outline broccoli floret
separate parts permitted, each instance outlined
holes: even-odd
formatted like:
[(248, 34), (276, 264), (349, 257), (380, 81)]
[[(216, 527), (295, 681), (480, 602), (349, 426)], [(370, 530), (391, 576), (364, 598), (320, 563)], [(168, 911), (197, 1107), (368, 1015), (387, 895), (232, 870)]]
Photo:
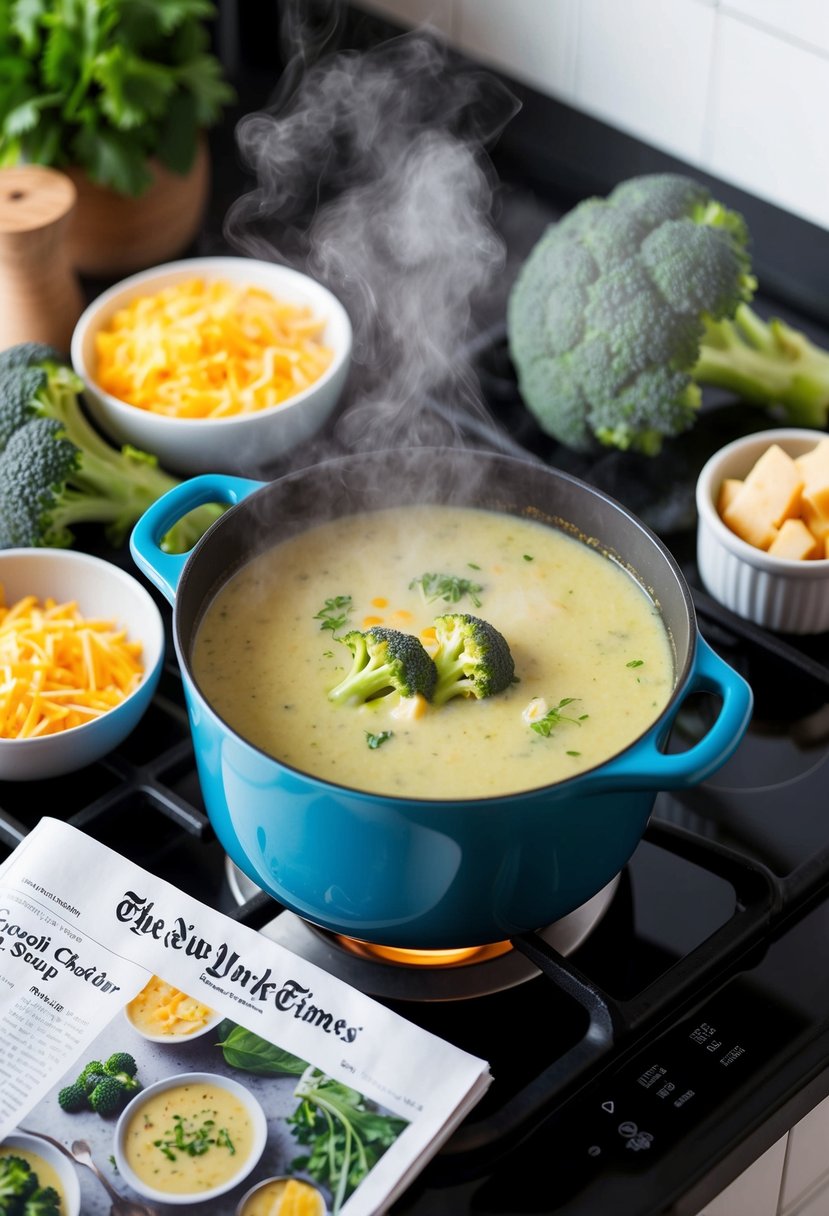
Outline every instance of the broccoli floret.
[[(38, 1180), (29, 1163), (25, 1159), (12, 1154), (0, 1156), (0, 1202), (11, 1199), (25, 1199), (37, 1189)], [(15, 1209), (12, 1205), (1, 1205), (11, 1211)]]
[(98, 1083), (89, 1095), (89, 1103), (93, 1110), (100, 1115), (105, 1116), (110, 1115), (121, 1109), (128, 1096), (128, 1092), (122, 1083), (114, 1076), (105, 1076)]
[(38, 1188), (26, 1201), (21, 1211), (21, 1216), (61, 1216), (60, 1196), (52, 1186)]
[(678, 174), (636, 177), (617, 187), (606, 199), (586, 199), (545, 232), (530, 254), (510, 293), (507, 315), (509, 345), (524, 402), (543, 430), (567, 446), (585, 452), (603, 445), (657, 454), (664, 438), (685, 432), (696, 421), (703, 383), (731, 389), (752, 404), (779, 408), (791, 424), (823, 429), (829, 421), (829, 354), (779, 320), (764, 322), (748, 305), (757, 284), (751, 274), (747, 227), (742, 217), (715, 201), (703, 185)]
[(126, 1072), (122, 1071), (116, 1072), (108, 1071), (106, 1075), (111, 1076), (118, 1081), (125, 1093), (132, 1095), (137, 1092), (142, 1088), (140, 1083), (135, 1077)]
[[(179, 482), (159, 468), (155, 457), (128, 446), (117, 450), (102, 438), (86, 418), (79, 400), (83, 382), (47, 347), (31, 343), (14, 346), (0, 355), (0, 547), (62, 547), (73, 543), (72, 526), (85, 522), (104, 523), (110, 541), (119, 544), (135, 521), (160, 496)], [(223, 510), (218, 504), (209, 504), (189, 514), (165, 537), (164, 548), (176, 551), (188, 550)]]
[(124, 1052), (114, 1052), (105, 1062), (104, 1067), (105, 1071), (112, 1075), (125, 1075), (131, 1079), (135, 1077), (137, 1072), (137, 1063), (134, 1057), (130, 1053)]
[(353, 663), (346, 677), (328, 693), (329, 698), (336, 703), (352, 702), (357, 705), (395, 691), (403, 697), (412, 697), (418, 694), (427, 700), (431, 699), (437, 677), (434, 663), (417, 637), (384, 627), (376, 626), (364, 632), (353, 630), (339, 638), (353, 654)]
[(103, 1063), (99, 1060), (93, 1060), (87, 1063), (74, 1083), (61, 1089), (58, 1095), (58, 1102), (62, 1109), (70, 1113), (91, 1107), (99, 1114), (106, 1115), (121, 1107), (128, 1098), (142, 1088), (136, 1076), (137, 1064), (134, 1056), (126, 1052), (115, 1052)]
[(82, 1085), (88, 1092), (88, 1082), (92, 1076), (97, 1076), (99, 1079), (105, 1075), (105, 1071), (104, 1064), (98, 1060), (92, 1060), (86, 1064), (77, 1079), (77, 1083)]
[(68, 1113), (74, 1113), (87, 1107), (87, 1095), (85, 1086), (78, 1081), (61, 1089), (58, 1094), (58, 1102), (61, 1108)]
[(99, 1073), (93, 1072), (87, 1073), (85, 1079), (82, 1083), (87, 1099), (94, 1089), (103, 1081), (108, 1079), (109, 1075), (103, 1071)]
[(481, 699), (501, 692), (513, 681), (515, 673), (514, 662), (508, 644), (502, 634), (488, 622), (468, 614), (446, 614), (437, 618), (434, 623), (438, 648), (434, 656), (438, 679), (433, 698), (435, 705), (441, 705), (451, 698), (459, 695)]

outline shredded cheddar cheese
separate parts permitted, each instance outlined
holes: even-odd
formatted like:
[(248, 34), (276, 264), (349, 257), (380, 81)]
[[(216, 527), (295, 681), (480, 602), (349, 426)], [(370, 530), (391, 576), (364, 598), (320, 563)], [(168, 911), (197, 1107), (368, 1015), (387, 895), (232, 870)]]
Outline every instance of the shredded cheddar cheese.
[(86, 723), (120, 704), (142, 680), (141, 643), (128, 641), (124, 630), (118, 630), (113, 622), (83, 618), (74, 602), (59, 604), (50, 598), (41, 603), (35, 595), (25, 596), (7, 608), (0, 587), (0, 739), (30, 738), (57, 733)]
[(194, 278), (170, 286), (154, 294), (138, 297), (115, 313), (110, 323), (96, 335), (97, 383), (110, 394), (138, 408), (176, 418), (213, 419), (255, 412), (283, 403), (318, 380), (331, 363), (332, 351), (319, 340), (325, 323), (313, 315), (310, 308), (281, 301), (263, 289), (251, 285)]

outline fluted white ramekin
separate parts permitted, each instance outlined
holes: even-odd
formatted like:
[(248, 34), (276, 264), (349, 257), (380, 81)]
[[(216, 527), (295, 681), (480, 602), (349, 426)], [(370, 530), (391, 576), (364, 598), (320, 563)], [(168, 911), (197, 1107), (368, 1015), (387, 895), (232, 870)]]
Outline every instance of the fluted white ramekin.
[(829, 629), (829, 559), (801, 561), (772, 556), (746, 542), (729, 529), (719, 516), (716, 505), (720, 488), (725, 478), (744, 478), (766, 449), (776, 443), (793, 458), (803, 454), (828, 437), (824, 431), (781, 428), (754, 433), (732, 442), (715, 453), (703, 467), (697, 482), (696, 501), (698, 515), (697, 556), (699, 575), (706, 590), (717, 600), (736, 614), (775, 631), (799, 634), (815, 634)]

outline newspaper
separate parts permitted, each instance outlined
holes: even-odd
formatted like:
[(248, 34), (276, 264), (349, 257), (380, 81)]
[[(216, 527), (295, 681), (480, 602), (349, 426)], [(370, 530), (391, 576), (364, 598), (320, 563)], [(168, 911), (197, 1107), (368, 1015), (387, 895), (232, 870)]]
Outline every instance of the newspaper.
[[(283, 947), (201, 903), (64, 822), (44, 817), (0, 868), (0, 1141), (17, 1128), (44, 1133), (64, 1145), (86, 1139), (97, 1164), (118, 1191), (160, 1213), (271, 1215), (288, 1195), (298, 1212), (369, 1216), (386, 1210), (480, 1098), (491, 1080), (487, 1063), (428, 1033)], [(108, 1216), (112, 1202), (93, 1174), (80, 1169), (83, 1216)], [(249, 1190), (270, 1177), (282, 1180), (239, 1207)], [(241, 1084), (236, 1106), (226, 1114), (227, 1090)], [(209, 1080), (178, 1080), (198, 1073)], [(154, 1083), (166, 1091), (154, 1099)]]

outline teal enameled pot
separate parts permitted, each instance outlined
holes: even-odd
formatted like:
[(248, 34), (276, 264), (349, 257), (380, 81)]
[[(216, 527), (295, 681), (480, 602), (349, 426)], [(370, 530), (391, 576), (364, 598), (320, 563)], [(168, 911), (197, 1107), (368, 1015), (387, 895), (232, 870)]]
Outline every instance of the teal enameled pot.
[[(136, 525), (130, 545), (137, 565), (174, 604), (174, 641), (183, 679), (201, 787), (210, 820), (225, 851), (252, 881), (304, 918), (334, 932), (386, 945), (425, 950), (468, 946), (495, 941), (556, 921), (592, 897), (622, 869), (641, 839), (658, 790), (687, 787), (705, 779), (730, 757), (747, 727), (752, 701), (749, 686), (699, 637), (689, 590), (674, 557), (642, 523), (610, 498), (586, 484), (547, 466), (495, 454), (444, 449), (418, 449), (340, 457), (264, 483), (208, 473), (181, 484), (156, 502)], [(406, 799), (361, 792), (312, 777), (276, 760), (240, 738), (207, 702), (191, 672), (191, 650), (202, 612), (220, 587), (254, 555), (326, 518), (414, 502), (453, 503), (527, 516), (584, 538), (632, 571), (658, 606), (675, 648), (676, 684), (671, 700), (655, 724), (622, 752), (572, 779), (510, 796), (452, 801)], [(708, 732), (685, 752), (669, 754), (662, 750), (674, 719), (689, 693), (711, 691), (722, 705)], [(188, 555), (168, 556), (158, 545), (165, 532), (192, 508), (215, 500), (231, 506)]]

